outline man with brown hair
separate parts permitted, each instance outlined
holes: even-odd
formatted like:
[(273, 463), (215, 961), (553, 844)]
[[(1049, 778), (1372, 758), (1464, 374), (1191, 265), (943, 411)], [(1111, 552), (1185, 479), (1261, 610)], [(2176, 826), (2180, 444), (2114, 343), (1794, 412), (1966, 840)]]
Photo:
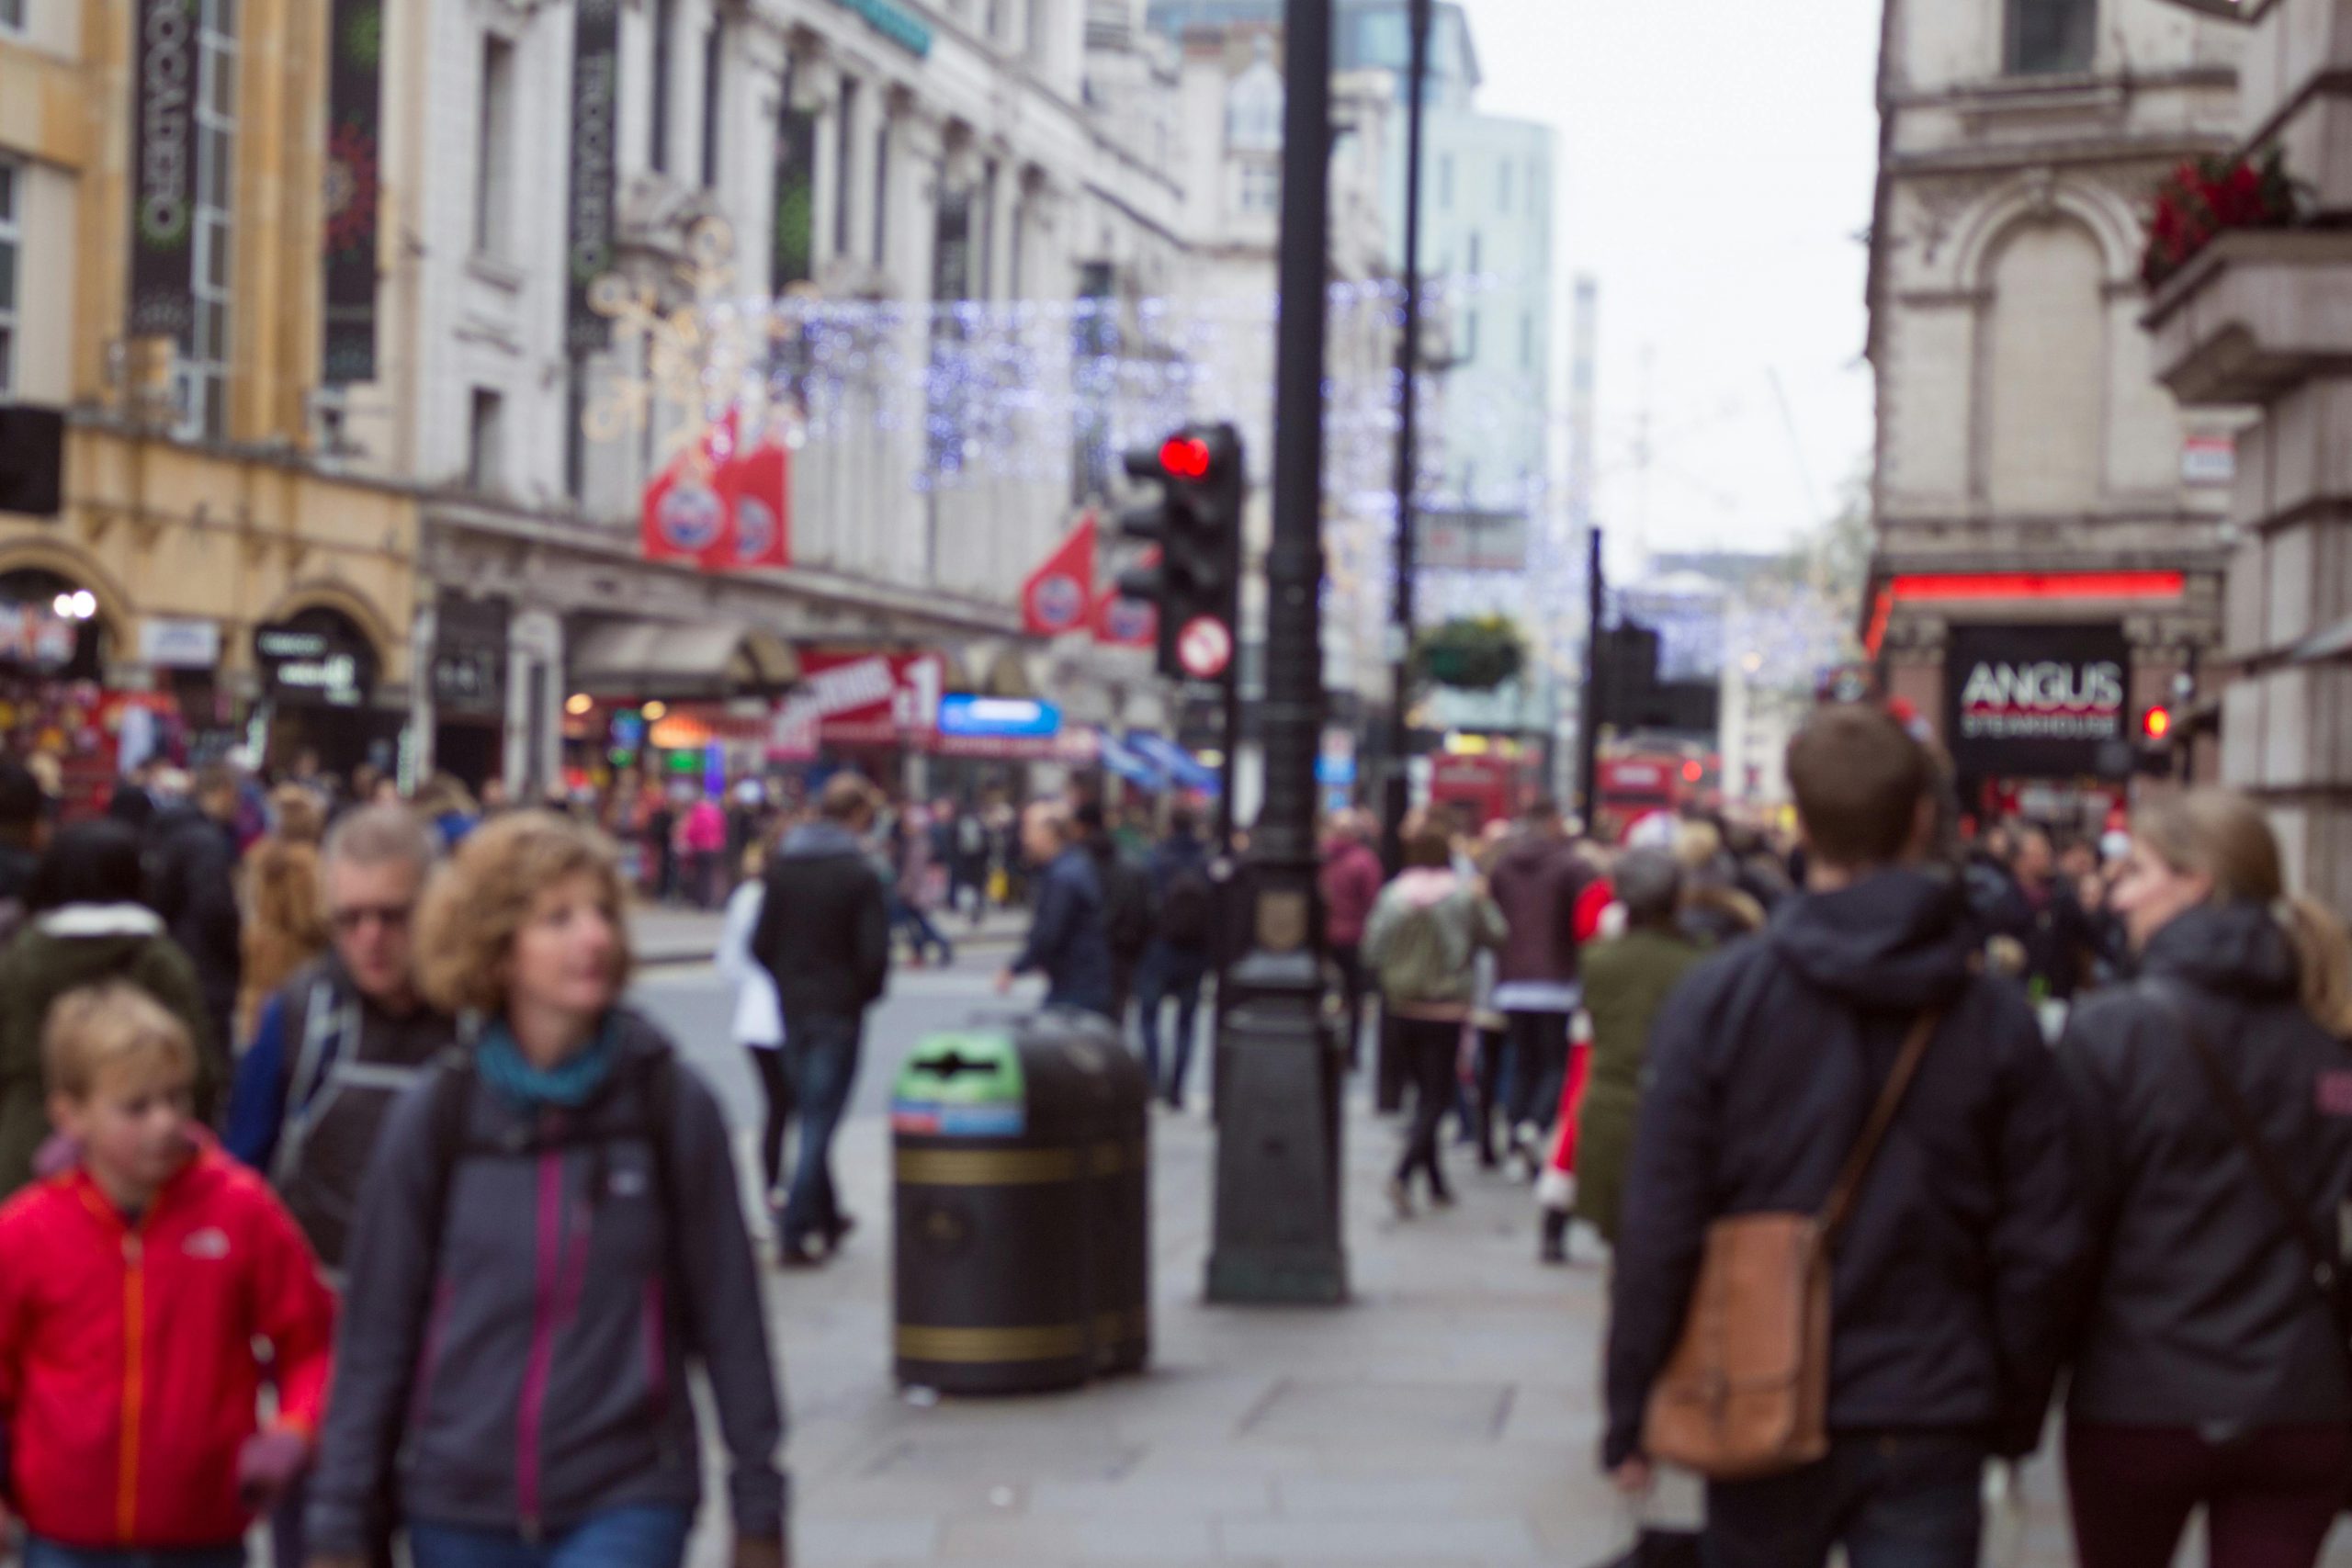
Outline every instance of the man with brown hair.
[(762, 917), (752, 939), (752, 954), (773, 975), (784, 1015), (786, 1065), (800, 1122), (800, 1147), (786, 1204), (779, 1219), (779, 1255), (786, 1266), (811, 1266), (836, 1251), (854, 1223), (838, 1206), (830, 1161), (830, 1146), (849, 1102), (857, 1069), (865, 1013), (886, 989), (890, 934), (887, 893), (863, 840), (873, 826), (880, 800), (872, 784), (846, 772), (829, 780), (820, 794), (817, 819), (792, 830), (768, 865)]
[(1788, 1473), (1709, 1488), (1707, 1560), (1717, 1568), (1818, 1568), (1840, 1544), (1857, 1568), (1966, 1568), (1977, 1560), (1984, 1461), (2029, 1454), (2038, 1444), (2086, 1233), (2075, 1194), (2062, 1093), (2032, 1014), (2016, 987), (1975, 972), (1973, 930), (1955, 883), (1919, 863), (1935, 825), (1929, 762), (1922, 747), (1883, 712), (1850, 704), (1818, 711), (1789, 747), (1788, 767), (1807, 856), (1807, 885), (1762, 937), (1733, 947), (1692, 972), (1670, 998), (1653, 1034), (1613, 1278), (1604, 1462), (1628, 1491), (1650, 1483), (1642, 1440), (1645, 1408), (1681, 1331), (1709, 1225), (1731, 1214), (1820, 1213), (1915, 1024), (1924, 1014), (1939, 1021), (1832, 1255), (1827, 1458)]

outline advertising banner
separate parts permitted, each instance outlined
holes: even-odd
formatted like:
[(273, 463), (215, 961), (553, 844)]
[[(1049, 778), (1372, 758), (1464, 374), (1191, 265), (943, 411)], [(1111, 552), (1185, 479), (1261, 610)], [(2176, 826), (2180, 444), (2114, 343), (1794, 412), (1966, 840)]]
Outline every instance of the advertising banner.
[(193, 278), (197, 159), (195, 111), (198, 82), (198, 0), (138, 0), (132, 50), (130, 170), (131, 232), (128, 336), (165, 337), (189, 347), (194, 327)]
[(610, 320), (593, 309), (590, 293), (596, 280), (613, 269), (616, 200), (616, 130), (620, 0), (577, 0), (571, 97), (567, 234), (567, 348), (575, 356), (594, 353), (610, 344)]
[(332, 0), (323, 236), (323, 314), (322, 381), (334, 386), (375, 379), (377, 356), (377, 291), (381, 100), (381, 0)]
[(1952, 626), (1948, 646), (1946, 681), (1949, 706), (1946, 739), (1960, 774), (1966, 778), (2087, 776), (2099, 773), (2101, 747), (2129, 739), (2130, 649), (2119, 625)]
[(1052, 637), (1084, 629), (1093, 615), (1098, 521), (1090, 512), (1023, 585), (1022, 595), (1024, 631), (1029, 636)]

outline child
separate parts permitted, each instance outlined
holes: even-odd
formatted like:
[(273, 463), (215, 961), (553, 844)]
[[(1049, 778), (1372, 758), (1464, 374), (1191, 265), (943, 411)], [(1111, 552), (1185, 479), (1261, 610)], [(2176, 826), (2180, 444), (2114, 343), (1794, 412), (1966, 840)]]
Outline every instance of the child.
[[(166, 1551), (181, 1568), (225, 1568), (243, 1562), (242, 1540), (254, 1513), (270, 1506), (307, 1463), (327, 1383), (334, 1305), (303, 1236), (261, 1179), (221, 1154), (190, 1118), (197, 1055), (186, 1027), (140, 989), (119, 980), (66, 993), (49, 1013), (42, 1043), (52, 1122), (78, 1150), (78, 1165), (23, 1190), (0, 1210), (0, 1431), (8, 1457), (6, 1496), (28, 1528), (26, 1568), (117, 1568)], [(279, 1414), (268, 1431), (257, 1432), (257, 1337), (272, 1348)]]

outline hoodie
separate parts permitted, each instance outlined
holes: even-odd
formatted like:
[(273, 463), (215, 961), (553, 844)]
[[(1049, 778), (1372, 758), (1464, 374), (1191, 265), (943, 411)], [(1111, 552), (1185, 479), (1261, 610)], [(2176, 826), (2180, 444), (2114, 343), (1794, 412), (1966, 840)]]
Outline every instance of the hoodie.
[(752, 939), (752, 954), (773, 976), (786, 1024), (796, 1016), (858, 1018), (886, 989), (889, 960), (889, 916), (885, 886), (860, 840), (841, 824), (821, 820), (793, 829), (766, 868), (764, 903)]
[(1607, 1463), (1636, 1454), (1647, 1396), (1679, 1337), (1710, 1223), (1733, 1214), (1820, 1211), (1892, 1069), (1907, 1029), (1924, 1009), (1943, 1014), (1914, 1083), (1882, 1146), (1832, 1260), (1830, 1429), (1965, 1432), (2012, 1456), (2037, 1444), (2087, 1241), (2075, 1183), (2064, 1097), (2031, 1010), (2015, 985), (1980, 976), (1971, 963), (1974, 931), (1953, 886), (1912, 870), (1889, 870), (1838, 891), (1792, 897), (1761, 939), (1740, 943), (1696, 968), (1669, 998), (1652, 1036), (1616, 1257), (1607, 1367)]
[(748, 1539), (775, 1539), (783, 1530), (786, 1486), (775, 1462), (783, 1425), (757, 1263), (745, 1230), (729, 1132), (716, 1098), (692, 1071), (674, 1066), (666, 1174), (649, 1129), (649, 1071), (673, 1047), (650, 1022), (623, 1009), (611, 1015), (609, 1074), (576, 1111), (515, 1103), (479, 1071), (469, 1079), (463, 1153), (444, 1176), (435, 1070), (395, 1106), (370, 1167), (349, 1261), (345, 1322), (307, 1518), (314, 1554), (366, 1556), (391, 1525), (383, 1500), (396, 1492), (407, 1517), (546, 1540), (603, 1510), (635, 1506), (695, 1507), (703, 1487), (698, 1430), (687, 1374), (696, 1363), (707, 1373), (730, 1461), (729, 1490), (735, 1529)]
[(2352, 1413), (2343, 1338), (2313, 1286), (2307, 1259), (2215, 1100), (2180, 1018), (2193, 1019), (2261, 1129), (2266, 1145), (2306, 1200), (2312, 1228), (2333, 1235), (2340, 1204), (2352, 1201), (2352, 1052), (2301, 1008), (2296, 959), (2278, 920), (2263, 906), (2241, 904), (2194, 908), (2157, 931), (2142, 955), (2146, 982), (2101, 994), (2075, 1009), (2057, 1054), (2075, 1107), (2087, 1200), (2102, 1260), (2076, 1351), (2068, 1404), (2078, 1420), (2249, 1430), (2277, 1425), (2341, 1425)]
[(188, 959), (164, 933), (164, 922), (153, 911), (136, 904), (74, 904), (38, 916), (0, 954), (0, 1197), (30, 1181), (32, 1155), (50, 1133), (40, 1035), (51, 1003), (70, 990), (117, 977), (140, 986), (182, 1021), (198, 1049), (198, 1103), (201, 1114), (211, 1105), (226, 1077), (223, 1061), (212, 1036), (209, 1008)]
[(1499, 946), (1510, 931), (1494, 902), (1449, 868), (1410, 868), (1401, 874), (1379, 895), (1367, 923), (1363, 957), (1378, 974), (1385, 1002), (1398, 1015), (1443, 1020), (1466, 1019), (1477, 988), (1476, 959), (1479, 950)]
[(1499, 954), (1498, 979), (1502, 986), (1566, 987), (1578, 979), (1578, 949), (1575, 917), (1577, 902), (1592, 874), (1568, 842), (1524, 832), (1511, 840), (1493, 867), (1490, 881), (1492, 895), (1510, 930)]

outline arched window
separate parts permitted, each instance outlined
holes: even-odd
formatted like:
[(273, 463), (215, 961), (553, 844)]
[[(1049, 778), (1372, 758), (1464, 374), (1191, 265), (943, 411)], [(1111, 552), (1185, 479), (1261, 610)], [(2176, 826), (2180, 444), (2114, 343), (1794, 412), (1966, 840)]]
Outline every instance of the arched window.
[(2007, 0), (2006, 69), (2008, 74), (2026, 75), (2087, 72), (2092, 68), (2096, 51), (2098, 0)]
[(2106, 328), (2102, 256), (2094, 235), (2073, 220), (2057, 219), (2023, 221), (2000, 240), (1987, 271), (1991, 298), (1975, 399), (1984, 424), (1984, 495), (1996, 510), (2045, 513), (2086, 509), (2098, 500), (2104, 472)]
[(1261, 39), (1258, 58), (1235, 79), (1228, 90), (1227, 111), (1227, 136), (1229, 150), (1248, 152), (1272, 152), (1281, 149), (1285, 99), (1282, 73), (1273, 64), (1264, 43)]

